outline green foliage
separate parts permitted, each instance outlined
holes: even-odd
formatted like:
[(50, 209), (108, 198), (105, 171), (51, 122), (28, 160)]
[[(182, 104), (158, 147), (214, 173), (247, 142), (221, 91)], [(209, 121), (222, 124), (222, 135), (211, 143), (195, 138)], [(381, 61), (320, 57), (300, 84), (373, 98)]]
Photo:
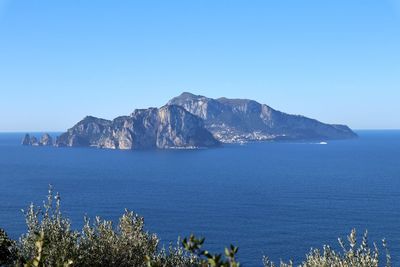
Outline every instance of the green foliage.
[[(32, 203), (25, 213), (27, 228), (27, 233), (21, 237), (19, 246), (22, 257), (29, 266), (64, 266), (65, 263), (77, 258), (79, 254), (77, 245), (79, 236), (78, 232), (71, 230), (71, 222), (67, 219), (63, 218), (60, 208), (60, 195), (54, 196), (50, 187), (47, 200), (42, 209), (35, 207)], [(37, 265), (29, 259), (38, 259)]]
[(148, 267), (176, 267), (195, 266), (199, 266), (199, 262), (197, 257), (184, 249), (181, 245), (179, 237), (177, 243), (174, 247), (170, 244), (167, 251), (164, 247), (160, 251), (160, 252), (152, 257), (149, 255), (146, 256), (146, 262)]
[(144, 219), (133, 213), (125, 210), (125, 213), (120, 219), (118, 227), (114, 230), (113, 226), (111, 221), (102, 220), (97, 216), (92, 226), (87, 219), (84, 226), (79, 240), (78, 249), (80, 257), (76, 262), (78, 266), (144, 266), (147, 255), (153, 255), (157, 252), (157, 248), (159, 241), (156, 235), (152, 235), (144, 231)]
[(230, 248), (225, 248), (225, 259), (222, 258), (222, 254), (213, 254), (206, 250), (201, 250), (204, 243), (205, 238), (197, 239), (194, 235), (190, 235), (189, 239), (185, 238), (183, 241), (183, 245), (186, 250), (198, 256), (200, 266), (223, 267), (238, 267), (241, 265), (236, 261), (235, 257), (238, 251), (238, 247), (230, 246)]
[[(24, 264), (24, 267), (42, 267), (47, 266), (46, 263), (46, 257), (48, 257), (45, 253), (49, 252), (48, 246), (49, 242), (44, 233), (44, 232), (39, 233), (41, 234), (37, 234), (38, 237), (35, 243), (36, 251), (36, 256)], [(72, 260), (68, 260), (61, 265), (61, 264), (56, 266), (62, 266), (66, 267), (71, 266), (73, 262)], [(20, 264), (15, 264), (18, 265)]]
[(71, 224), (69, 220), (63, 217), (60, 207), (60, 197), (57, 193), (54, 197), (51, 187), (47, 199), (42, 209), (31, 204), (26, 212), (24, 211), (27, 227), (27, 233), (22, 236), (16, 246), (20, 257), (12, 256), (8, 261), (9, 265), (32, 267), (59, 266), (143, 266), (151, 264), (151, 266), (196, 266), (196, 257), (185, 251), (179, 243), (175, 246), (170, 245), (168, 250), (159, 247), (159, 239), (155, 234), (151, 234), (144, 230), (144, 219), (131, 211), (126, 210), (119, 220), (119, 224), (115, 228), (112, 222), (96, 217), (92, 224), (87, 217), (81, 231), (71, 230)]
[(0, 266), (7, 266), (12, 265), (17, 258), (17, 250), (15, 242), (9, 239), (9, 238), (3, 229), (0, 228)]
[[(343, 240), (339, 238), (339, 243), (343, 251), (342, 253), (338, 253), (328, 246), (324, 246), (322, 252), (318, 249), (312, 249), (306, 256), (306, 260), (301, 263), (300, 267), (374, 267), (379, 267), (379, 251), (375, 243), (373, 249), (370, 248), (368, 244), (368, 236), (366, 231), (363, 237), (361, 244), (357, 247), (356, 231), (353, 229), (348, 237), (348, 245)], [(383, 241), (383, 247), (385, 248), (386, 258), (386, 267), (391, 267), (391, 259), (385, 239)], [(263, 260), (265, 267), (273, 267), (276, 265), (265, 256)], [(287, 263), (281, 262), (279, 266), (282, 267), (292, 267), (293, 263), (291, 262)]]

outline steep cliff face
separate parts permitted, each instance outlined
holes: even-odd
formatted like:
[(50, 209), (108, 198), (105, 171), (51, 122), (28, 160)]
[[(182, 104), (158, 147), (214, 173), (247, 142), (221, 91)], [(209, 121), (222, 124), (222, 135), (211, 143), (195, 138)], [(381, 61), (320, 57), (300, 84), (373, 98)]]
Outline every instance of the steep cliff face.
[(157, 139), (156, 141), (157, 147), (170, 148), (174, 148), (187, 147), (191, 148), (196, 147), (209, 147), (218, 145), (218, 141), (216, 141), (210, 132), (204, 128), (203, 120), (196, 116), (188, 112), (184, 109), (178, 106), (172, 105), (167, 105), (159, 109), (158, 113), (159, 123), (157, 133)]
[(118, 117), (112, 121), (89, 117), (85, 118), (65, 133), (58, 137), (56, 143), (57, 146), (92, 146), (101, 148), (122, 149), (148, 149), (157, 148), (161, 149), (176, 148), (191, 148), (217, 146), (219, 143), (212, 135), (209, 131), (204, 128), (203, 121), (198, 117), (188, 112), (184, 109), (178, 106), (171, 106), (167, 105), (159, 109), (155, 108), (143, 109), (136, 110), (129, 116)]
[(184, 93), (170, 100), (167, 104), (181, 106), (189, 112), (198, 116), (204, 119), (206, 128), (219, 140), (223, 142), (230, 143), (245, 141), (266, 140), (283, 140), (287, 139), (304, 140), (319, 140), (342, 139), (353, 138), (357, 136), (350, 128), (344, 125), (335, 125), (325, 124), (313, 119), (302, 116), (288, 114), (275, 110), (268, 106), (252, 100), (242, 99), (229, 99), (225, 98), (213, 99), (188, 93)]

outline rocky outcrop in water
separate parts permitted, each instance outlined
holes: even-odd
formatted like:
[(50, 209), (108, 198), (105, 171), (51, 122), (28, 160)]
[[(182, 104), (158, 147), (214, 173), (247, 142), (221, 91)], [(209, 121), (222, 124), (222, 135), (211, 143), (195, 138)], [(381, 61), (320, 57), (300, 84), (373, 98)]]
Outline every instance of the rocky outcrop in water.
[(112, 120), (106, 120), (89, 116), (79, 122), (65, 133), (59, 136), (56, 141), (56, 146), (68, 146), (72, 147), (81, 146), (85, 147), (89, 146), (101, 148), (120, 149), (152, 149), (193, 148), (219, 146), (219, 143), (205, 127), (202, 119), (188, 112), (181, 107), (174, 105), (167, 105), (161, 108), (137, 109), (129, 116), (122, 116)]
[(264, 104), (261, 104), (255, 101), (246, 99), (234, 99), (222, 98), (214, 99), (188, 93), (184, 93), (179, 96), (174, 98), (167, 103), (170, 105), (177, 105), (182, 107), (189, 112), (202, 118), (205, 122), (205, 126), (214, 136), (214, 137), (222, 142), (231, 143), (247, 141), (270, 140), (325, 140), (353, 138), (357, 136), (350, 128), (344, 125), (339, 125), (327, 124), (303, 116), (287, 114), (276, 110)]
[(45, 133), (41, 138), (39, 142), (40, 145), (43, 146), (52, 146), (53, 144), (53, 140), (51, 136), (49, 134)]
[(52, 146), (53, 144), (53, 140), (51, 136), (48, 134), (46, 133), (42, 135), (42, 136), (39, 141), (35, 136), (31, 136), (30, 134), (26, 134), (23, 139), (22, 141), (22, 145), (29, 146)]
[(29, 134), (25, 134), (25, 135), (21, 143), (23, 144), (21, 145), (29, 146), (27, 145), (32, 145), (31, 140), (31, 138)]

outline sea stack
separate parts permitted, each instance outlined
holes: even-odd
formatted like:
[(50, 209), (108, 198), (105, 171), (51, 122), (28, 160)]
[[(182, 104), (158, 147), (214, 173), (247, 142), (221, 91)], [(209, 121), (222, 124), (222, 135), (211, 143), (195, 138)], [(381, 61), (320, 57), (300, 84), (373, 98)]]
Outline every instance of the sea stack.
[(45, 133), (41, 138), (39, 144), (42, 146), (52, 146), (53, 144), (53, 140), (51, 136), (47, 133)]
[(38, 140), (35, 136), (31, 136), (31, 135), (27, 133), (24, 137), (21, 143), (22, 145), (27, 146), (54, 146), (53, 139), (48, 133), (43, 134), (40, 140)]

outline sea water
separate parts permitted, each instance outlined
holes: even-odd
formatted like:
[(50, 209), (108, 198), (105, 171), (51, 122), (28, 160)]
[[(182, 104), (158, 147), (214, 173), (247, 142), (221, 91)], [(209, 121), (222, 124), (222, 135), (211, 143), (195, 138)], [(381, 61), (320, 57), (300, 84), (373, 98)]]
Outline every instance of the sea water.
[(383, 237), (387, 239), (394, 264), (400, 264), (400, 131), (359, 131), (359, 139), (318, 143), (289, 143), (265, 142), (240, 145), (227, 145), (216, 149), (157, 151), (126, 151), (83, 148), (27, 147), (19, 145), (24, 133), (0, 133), (0, 227), (5, 229), (11, 237), (17, 238), (27, 230), (21, 210), (32, 202), (41, 205), (46, 196), (49, 183), (61, 194), (63, 213), (72, 220), (73, 227), (78, 228), (82, 226), (84, 216), (93, 217), (97, 215), (116, 222), (126, 207), (144, 217), (147, 230), (157, 234), (165, 245), (191, 233), (206, 237), (205, 248), (217, 252), (223, 252), (223, 248), (231, 243), (239, 247), (238, 259), (246, 266), (262, 266), (262, 255), (267, 255), (275, 261), (292, 259), (299, 264), (311, 247), (321, 248), (324, 243), (337, 248), (337, 237), (345, 238), (352, 228), (356, 228), (360, 236), (368, 228), (370, 240), (379, 243)]

